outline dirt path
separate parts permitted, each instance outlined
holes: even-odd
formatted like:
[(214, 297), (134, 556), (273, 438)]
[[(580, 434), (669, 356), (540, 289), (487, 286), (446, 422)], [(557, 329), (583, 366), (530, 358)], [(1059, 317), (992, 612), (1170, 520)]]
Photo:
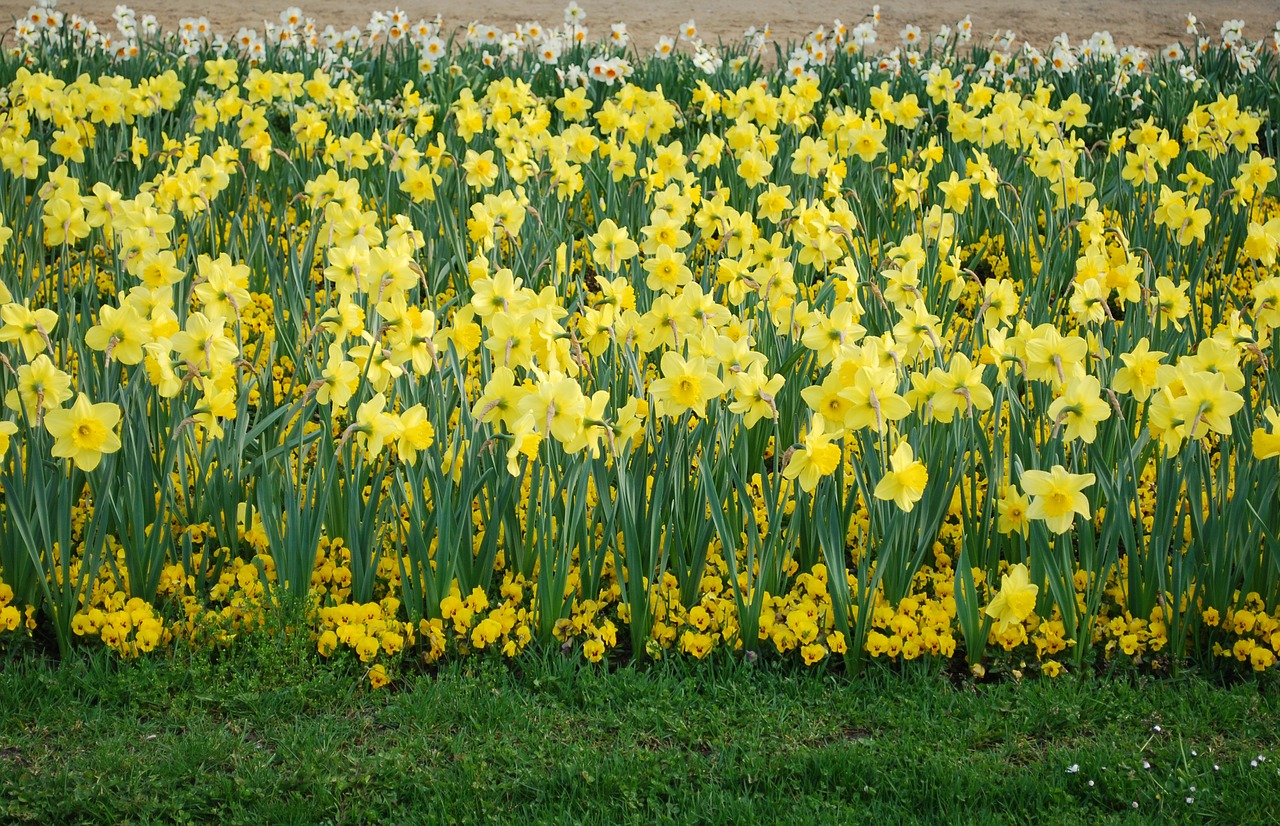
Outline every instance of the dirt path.
[[(982, 38), (997, 30), (1012, 29), (1021, 38), (1043, 48), (1063, 30), (1076, 42), (1100, 30), (1110, 31), (1119, 47), (1130, 43), (1155, 50), (1175, 40), (1187, 40), (1183, 22), (1186, 11), (1193, 11), (1216, 39), (1222, 20), (1234, 17), (1246, 21), (1246, 36), (1255, 40), (1268, 36), (1280, 19), (1280, 3), (1275, 0), (1197, 0), (1186, 5), (1158, 0), (968, 0), (888, 0), (882, 4), (881, 44), (896, 41), (900, 27), (911, 22), (929, 32), (944, 24), (953, 26), (964, 14), (971, 14), (976, 37)], [(695, 3), (672, 0), (648, 0), (630, 5), (580, 0), (587, 13), (586, 23), (594, 36), (603, 36), (612, 22), (626, 21), (638, 47), (646, 52), (660, 34), (675, 35), (680, 25), (693, 16), (704, 40), (736, 40), (747, 27), (770, 24), (777, 40), (800, 37), (822, 24), (829, 28), (836, 17), (850, 25), (870, 14), (871, 4), (810, 0), (713, 0)], [(446, 25), (464, 25), (474, 20), (508, 29), (517, 23), (537, 20), (550, 27), (562, 23), (565, 0), (522, 0), (518, 3), (489, 0), (437, 0), (427, 3), (408, 0), (400, 5), (414, 19), (443, 14)], [(277, 20), (286, 2), (210, 0), (181, 5), (144, 0), (133, 7), (139, 14), (152, 13), (170, 27), (182, 16), (205, 13), (216, 30), (230, 34), (243, 25), (261, 28), (263, 19)], [(299, 5), (321, 25), (351, 26), (367, 24), (372, 6), (341, 0), (310, 0)], [(110, 28), (116, 0), (63, 0), (60, 11), (80, 13)], [(20, 0), (0, 0), (0, 21), (24, 15), (29, 6)]]

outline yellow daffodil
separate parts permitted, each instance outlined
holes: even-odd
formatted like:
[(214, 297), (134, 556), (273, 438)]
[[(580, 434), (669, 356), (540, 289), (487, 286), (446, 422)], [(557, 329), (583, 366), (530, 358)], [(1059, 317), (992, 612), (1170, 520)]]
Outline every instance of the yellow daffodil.
[(1033, 498), (1026, 515), (1031, 519), (1043, 520), (1048, 528), (1055, 533), (1064, 533), (1073, 527), (1076, 514), (1086, 518), (1090, 516), (1089, 502), (1083, 490), (1096, 482), (1095, 474), (1072, 474), (1060, 465), (1054, 465), (1049, 471), (1027, 470), (1021, 474), (1021, 484), (1024, 491)]
[(1265, 459), (1280, 456), (1280, 415), (1274, 407), (1268, 405), (1264, 412), (1264, 417), (1270, 429), (1256, 428), (1252, 434), (1252, 446), (1255, 459)]
[(1025, 538), (1028, 534), (1030, 527), (1030, 503), (1026, 496), (1019, 492), (1014, 485), (1006, 485), (1001, 488), (1000, 496), (997, 502), (998, 519), (997, 524), (997, 529), (1001, 534), (1010, 535), (1017, 532)]
[(630, 238), (626, 229), (620, 227), (611, 219), (607, 219), (599, 224), (597, 231), (591, 238), (593, 250), (593, 261), (610, 272), (617, 272), (622, 263), (636, 256), (639, 251), (638, 245)]
[(885, 473), (874, 490), (874, 494), (877, 499), (892, 501), (904, 512), (910, 512), (923, 496), (928, 479), (928, 473), (923, 463), (916, 459), (909, 443), (904, 438), (890, 457), (891, 469)]
[(51, 453), (56, 457), (71, 459), (77, 467), (86, 472), (94, 470), (99, 464), (103, 455), (118, 451), (122, 444), (114, 430), (121, 418), (120, 408), (113, 403), (106, 402), (91, 404), (87, 396), (81, 392), (71, 408), (51, 410), (45, 415), (45, 427), (55, 440)]
[(1012, 625), (1020, 624), (1034, 612), (1039, 587), (1030, 582), (1028, 568), (1020, 563), (1010, 567), (1002, 577), (1001, 586), (996, 596), (986, 608), (985, 613), (996, 621), (995, 630), (997, 634), (1005, 634)]
[(16, 434), (18, 429), (15, 423), (8, 421), (0, 421), (0, 460), (3, 460), (9, 449), (12, 437)]
[(1146, 401), (1157, 385), (1157, 369), (1168, 354), (1161, 351), (1152, 351), (1148, 340), (1145, 336), (1137, 344), (1131, 352), (1121, 354), (1120, 358), (1125, 366), (1116, 372), (1112, 382), (1113, 389), (1119, 393), (1129, 393), (1139, 401)]
[(1099, 397), (1100, 391), (1100, 381), (1092, 375), (1072, 380), (1068, 383), (1061, 396), (1049, 406), (1048, 415), (1056, 423), (1063, 425), (1065, 429), (1064, 436), (1068, 442), (1078, 438), (1087, 444), (1092, 443), (1096, 437), (1097, 424), (1108, 419), (1111, 414), (1111, 406)]
[(834, 473), (841, 459), (840, 445), (832, 443), (830, 435), (826, 432), (824, 419), (820, 416), (814, 416), (811, 421), (809, 432), (802, 439), (801, 446), (793, 452), (783, 471), (785, 478), (792, 480), (798, 480), (803, 490), (809, 493), (814, 491), (819, 480)]
[(659, 415), (675, 418), (690, 410), (699, 416), (706, 416), (706, 403), (724, 393), (724, 384), (708, 370), (706, 359), (699, 357), (686, 360), (675, 352), (665, 352), (661, 360), (662, 378), (653, 382), (651, 389)]
[(0, 342), (16, 342), (20, 344), (26, 359), (31, 360), (48, 347), (50, 335), (54, 330), (59, 320), (58, 314), (49, 308), (30, 309), (26, 303), (9, 303), (0, 308)]

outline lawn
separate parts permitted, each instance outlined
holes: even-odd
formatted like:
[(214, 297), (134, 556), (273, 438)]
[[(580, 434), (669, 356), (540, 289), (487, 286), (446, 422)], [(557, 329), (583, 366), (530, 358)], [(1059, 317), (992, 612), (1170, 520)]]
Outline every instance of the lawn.
[(265, 633), (223, 654), (181, 653), (121, 666), (103, 656), (77, 658), (59, 667), (29, 654), (11, 659), (0, 673), (0, 703), (7, 711), (0, 737), (0, 820), (23, 823), (663, 822), (1095, 822), (1134, 818), (1165, 822), (1267, 823), (1280, 785), (1280, 704), (1273, 689), (1253, 681), (1226, 687), (1195, 676), (1155, 681), (1130, 675), (978, 684), (929, 673), (876, 671), (860, 679), (759, 663), (669, 663), (606, 672), (559, 655), (526, 654), (512, 666), (484, 658), (405, 676), (391, 690), (371, 691), (357, 666), (319, 665), (310, 651)]

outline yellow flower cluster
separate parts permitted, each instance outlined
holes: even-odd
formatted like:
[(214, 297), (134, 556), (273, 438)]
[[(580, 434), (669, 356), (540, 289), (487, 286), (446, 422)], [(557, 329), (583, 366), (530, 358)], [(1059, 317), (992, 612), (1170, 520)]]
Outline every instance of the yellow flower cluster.
[[(7, 76), (0, 122), (0, 519), (0, 629), (46, 617), (64, 650), (74, 637), (92, 638), (130, 658), (178, 640), (224, 645), (294, 600), (321, 656), (351, 655), (383, 686), (401, 661), (558, 645), (587, 659), (770, 651), (808, 664), (1006, 659), (1036, 660), (1047, 675), (1115, 655), (1160, 668), (1209, 649), (1264, 671), (1275, 663), (1275, 550), (1280, 391), (1274, 380), (1280, 322), (1280, 215), (1266, 123), (1240, 60), (1204, 78), (1136, 53), (1008, 57), (980, 68), (949, 44), (928, 70), (902, 52), (875, 60), (849, 48), (850, 32), (808, 39), (779, 73), (700, 50), (692, 61), (633, 66), (596, 54), (576, 76), (530, 50), (525, 73), (476, 38), (447, 77), (423, 77), (443, 58), (429, 28), (378, 43), (377, 71), (362, 77), (348, 58), (316, 68), (283, 40), (279, 52), (214, 53), (189, 32), (173, 65), (116, 55), (128, 73), (73, 77), (41, 54)], [(1143, 101), (1160, 71), (1161, 105)], [(861, 80), (826, 95), (832, 77)]]

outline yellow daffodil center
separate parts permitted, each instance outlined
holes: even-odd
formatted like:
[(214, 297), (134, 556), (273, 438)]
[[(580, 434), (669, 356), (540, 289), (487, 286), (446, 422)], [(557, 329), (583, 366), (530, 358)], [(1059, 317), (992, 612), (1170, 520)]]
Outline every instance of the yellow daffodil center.
[(682, 376), (675, 380), (671, 389), (672, 398), (678, 403), (685, 406), (691, 407), (701, 402), (701, 392), (700, 383), (696, 378), (689, 376)]
[(103, 425), (95, 419), (86, 419), (78, 423), (71, 432), (72, 439), (76, 447), (80, 449), (97, 449), (105, 440), (107, 432)]

